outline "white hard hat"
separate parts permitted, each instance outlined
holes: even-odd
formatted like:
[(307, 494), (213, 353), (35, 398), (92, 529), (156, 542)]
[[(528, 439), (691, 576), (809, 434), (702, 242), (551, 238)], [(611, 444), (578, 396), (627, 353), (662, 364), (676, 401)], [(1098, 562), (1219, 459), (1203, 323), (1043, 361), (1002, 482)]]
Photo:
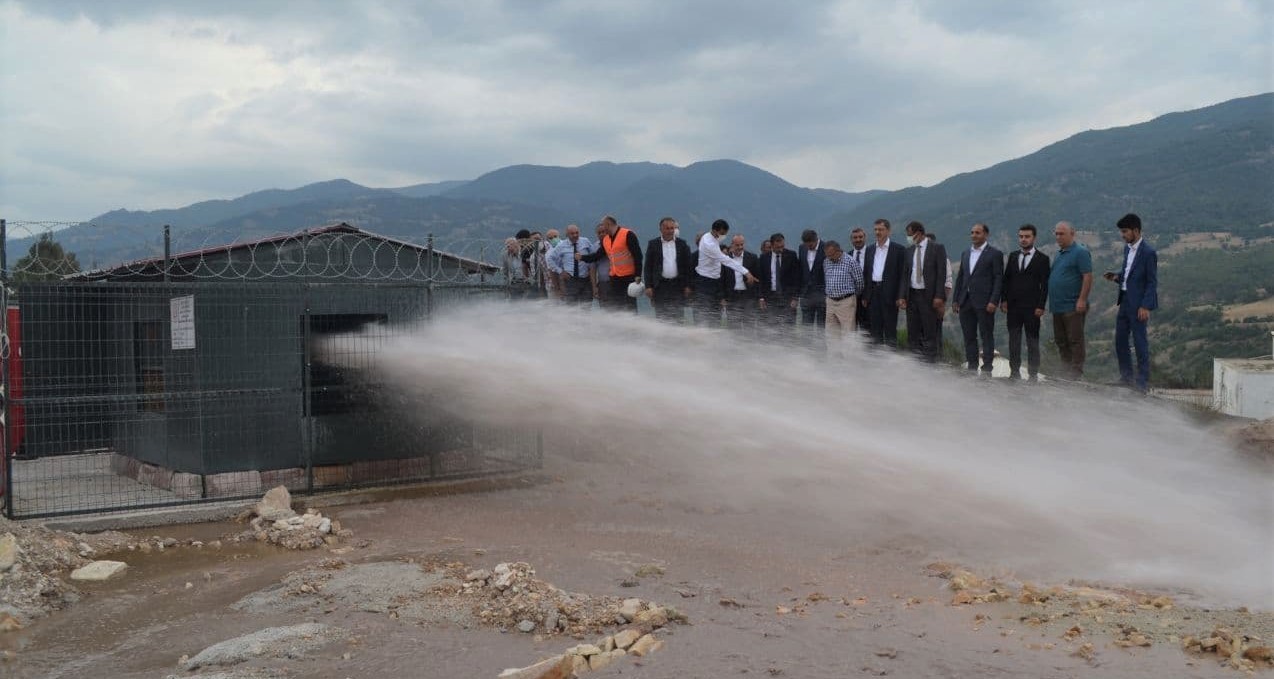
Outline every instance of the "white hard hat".
[(627, 291), (629, 297), (636, 298), (640, 297), (644, 291), (644, 287), (639, 280), (636, 280), (628, 286)]

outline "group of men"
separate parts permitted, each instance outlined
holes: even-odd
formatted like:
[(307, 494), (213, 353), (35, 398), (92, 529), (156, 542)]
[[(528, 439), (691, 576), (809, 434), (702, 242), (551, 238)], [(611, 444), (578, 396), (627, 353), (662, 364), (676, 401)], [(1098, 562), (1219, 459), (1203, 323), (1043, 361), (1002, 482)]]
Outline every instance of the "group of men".
[[(528, 259), (523, 239), (511, 239), (505, 263), (512, 282), (526, 281), (541, 270), (548, 294), (570, 304), (590, 304), (595, 297), (605, 309), (637, 311), (637, 300), (629, 290), (637, 282), (660, 320), (682, 323), (689, 313), (695, 324), (757, 329), (758, 333), (779, 336), (798, 324), (820, 330), (830, 352), (843, 353), (856, 332), (875, 345), (899, 345), (898, 316), (906, 312), (906, 345), (924, 361), (936, 362), (942, 349), (943, 323), (948, 311), (959, 320), (967, 369), (989, 375), (993, 367), (996, 313), (1005, 314), (1011, 378), (1019, 380), (1025, 336), (1027, 379), (1037, 380), (1040, 366), (1040, 329), (1043, 316), (1050, 311), (1064, 378), (1080, 379), (1086, 358), (1085, 326), (1093, 280), (1091, 255), (1069, 222), (1059, 222), (1052, 231), (1059, 249), (1053, 260), (1036, 248), (1037, 227), (1026, 223), (1017, 230), (1018, 248), (1007, 256), (988, 242), (990, 228), (983, 222), (971, 226), (969, 247), (959, 255), (959, 267), (953, 267), (944, 246), (917, 220), (905, 225), (906, 246), (893, 240), (890, 220), (876, 219), (870, 239), (863, 228), (852, 229), (848, 248), (807, 228), (796, 251), (788, 248), (784, 233), (775, 233), (760, 245), (760, 255), (748, 251), (743, 235), (729, 236), (730, 224), (719, 219), (691, 245), (681, 238), (677, 221), (669, 216), (659, 221), (660, 235), (643, 246), (634, 231), (608, 215), (596, 226), (597, 242), (581, 236), (578, 225), (567, 226), (564, 240), (550, 230), (548, 243), (537, 243)], [(1157, 255), (1142, 239), (1140, 217), (1128, 213), (1116, 224), (1125, 243), (1123, 268), (1103, 275), (1120, 287), (1115, 342), (1122, 382), (1140, 391), (1147, 391), (1150, 361), (1147, 334), (1148, 315), (1157, 308)]]

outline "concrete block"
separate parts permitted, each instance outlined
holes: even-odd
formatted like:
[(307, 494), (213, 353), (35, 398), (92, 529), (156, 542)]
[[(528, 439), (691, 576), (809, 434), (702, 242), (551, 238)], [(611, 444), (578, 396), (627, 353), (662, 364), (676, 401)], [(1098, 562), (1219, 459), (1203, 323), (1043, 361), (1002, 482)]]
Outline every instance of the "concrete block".
[(171, 480), (171, 489), (178, 499), (198, 499), (202, 497), (203, 493), (203, 478), (201, 475), (182, 472), (173, 472)]
[(405, 458), (401, 459), (366, 461), (355, 462), (351, 466), (351, 475), (354, 483), (364, 483), (376, 481), (391, 481), (408, 478), (426, 477), (430, 474), (429, 458)]
[(265, 470), (260, 472), (262, 487), (271, 488), (282, 485), (290, 491), (304, 490), (306, 486), (305, 469), (297, 467), (283, 469)]
[(263, 489), (260, 472), (255, 470), (206, 475), (204, 479), (207, 497), (212, 498), (219, 498), (262, 495)]
[(171, 490), (172, 486), (172, 478), (173, 472), (167, 468), (143, 462), (140, 466), (137, 477), (139, 483), (166, 490)]
[(140, 462), (136, 459), (132, 457), (118, 453), (111, 453), (110, 468), (115, 475), (133, 479), (137, 479), (140, 467)]
[(314, 488), (338, 487), (351, 484), (350, 469), (350, 465), (321, 465), (313, 467), (314, 483)]

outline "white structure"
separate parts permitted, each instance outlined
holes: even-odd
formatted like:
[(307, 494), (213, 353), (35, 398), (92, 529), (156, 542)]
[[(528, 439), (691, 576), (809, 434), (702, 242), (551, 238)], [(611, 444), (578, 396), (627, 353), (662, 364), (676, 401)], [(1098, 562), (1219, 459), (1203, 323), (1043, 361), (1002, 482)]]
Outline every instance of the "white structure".
[(1274, 418), (1274, 356), (1255, 359), (1214, 359), (1213, 409), (1229, 415), (1257, 419)]

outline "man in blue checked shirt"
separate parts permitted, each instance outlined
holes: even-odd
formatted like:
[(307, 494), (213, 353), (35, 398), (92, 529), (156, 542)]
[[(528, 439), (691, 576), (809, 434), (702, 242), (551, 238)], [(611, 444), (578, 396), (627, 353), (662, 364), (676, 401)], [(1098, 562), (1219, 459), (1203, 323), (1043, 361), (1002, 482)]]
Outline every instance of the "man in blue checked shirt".
[(593, 278), (596, 274), (592, 264), (575, 258), (575, 253), (586, 255), (593, 253), (597, 248), (586, 238), (581, 237), (578, 225), (572, 224), (566, 227), (566, 237), (550, 250), (546, 259), (548, 269), (560, 282), (561, 299), (568, 304), (590, 304), (593, 298), (593, 291), (596, 286)]
[(838, 242), (829, 240), (824, 243), (824, 259), (823, 270), (825, 282), (826, 306), (826, 333), (829, 352), (839, 350), (848, 337), (852, 337), (856, 330), (857, 297), (864, 287), (863, 270), (854, 258), (845, 255), (842, 248)]

